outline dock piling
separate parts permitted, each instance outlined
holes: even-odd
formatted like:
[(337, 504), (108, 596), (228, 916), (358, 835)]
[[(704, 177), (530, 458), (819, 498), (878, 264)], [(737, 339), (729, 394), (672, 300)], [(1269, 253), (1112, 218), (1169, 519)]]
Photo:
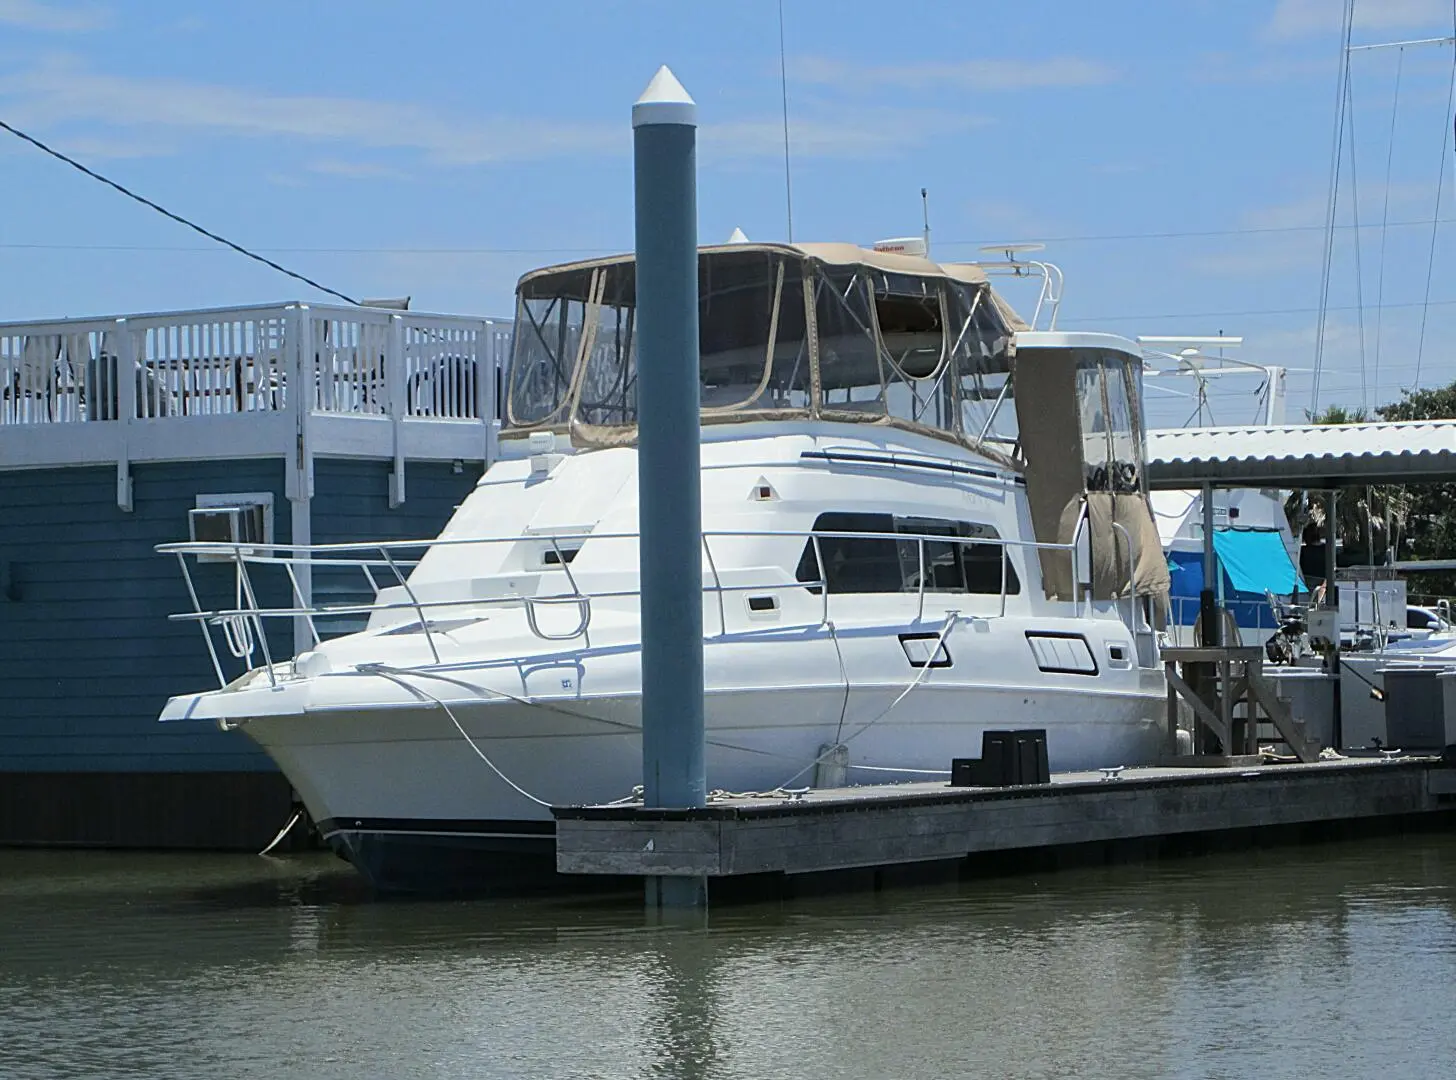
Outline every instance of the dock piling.
[[(638, 460), (642, 650), (642, 731), (644, 806), (664, 808), (703, 808), (706, 799), (701, 588), (700, 420), (695, 152), (697, 106), (669, 69), (663, 65), (633, 107), (638, 395)], [(701, 876), (660, 876), (647, 879), (646, 898), (649, 907), (696, 907), (706, 903), (706, 886)]]

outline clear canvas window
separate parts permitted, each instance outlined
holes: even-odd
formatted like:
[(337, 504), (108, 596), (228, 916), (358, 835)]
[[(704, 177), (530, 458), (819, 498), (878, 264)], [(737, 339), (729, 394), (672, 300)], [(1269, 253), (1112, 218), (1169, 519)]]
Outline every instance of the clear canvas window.
[(526, 427), (565, 421), (565, 410), (580, 347), (586, 316), (585, 291), (576, 297), (567, 293), (562, 282), (555, 285), (557, 292), (529, 283), (523, 287), (517, 308), (507, 401), (507, 420), (511, 425)]

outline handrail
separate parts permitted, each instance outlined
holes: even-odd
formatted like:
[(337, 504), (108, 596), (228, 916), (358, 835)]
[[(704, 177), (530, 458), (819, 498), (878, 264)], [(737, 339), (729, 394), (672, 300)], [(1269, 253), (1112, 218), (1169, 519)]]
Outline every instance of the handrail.
[[(534, 635), (543, 640), (553, 641), (574, 639), (585, 633), (590, 623), (592, 611), (591, 606), (591, 597), (585, 594), (572, 596), (523, 597), (525, 614), (529, 627)], [(579, 612), (579, 619), (575, 628), (565, 633), (547, 633), (539, 627), (535, 611), (536, 604), (577, 604)], [(427, 623), (422, 623), (427, 634), (429, 633)], [(438, 653), (435, 661), (439, 662)]]
[[(208, 542), (183, 542), (158, 545), (158, 550), (179, 558), (194, 611), (168, 616), (174, 621), (198, 621), (220, 683), (227, 683), (209, 628), (227, 619), (243, 619), (255, 626), (270, 681), (276, 686), (277, 673), (264, 630), (264, 618), (306, 618), (316, 644), (320, 640), (315, 618), (407, 610), (414, 614), (435, 664), (443, 662), (429, 613), (461, 608), (522, 607), (531, 633), (545, 641), (571, 640), (589, 632), (594, 601), (640, 598), (640, 587), (585, 592), (569, 565), (562, 542), (612, 539), (639, 540), (639, 533), (572, 533), (311, 545)], [(876, 539), (897, 542), (916, 541), (916, 620), (924, 619), (926, 593), (941, 591), (927, 586), (927, 543), (996, 544), (1000, 550), (999, 617), (1005, 617), (1008, 607), (1012, 549), (1069, 551), (1078, 577), (1077, 546), (1087, 518), (1084, 506), (1072, 543), (1062, 544), (997, 537), (827, 530), (703, 530), (702, 539), (710, 580), (701, 589), (715, 594), (719, 613), (719, 634), (728, 634), (725, 594), (806, 589), (821, 593), (818, 626), (830, 622), (829, 586), (822, 545), (823, 539)], [(565, 579), (566, 591), (540, 596), (511, 595), (433, 599), (421, 597), (407, 572), (419, 562), (396, 557), (399, 552), (440, 547), (518, 543), (523, 540), (549, 543)], [(710, 543), (713, 538), (760, 539), (792, 539), (812, 543), (818, 580), (761, 580), (744, 584), (725, 581)], [(366, 576), (376, 596), (371, 603), (305, 605), (293, 569), (306, 563), (314, 573), (332, 568), (357, 568)], [(189, 556), (224, 556), (235, 566), (238, 577), (238, 607), (204, 610), (185, 558)], [(297, 604), (265, 609), (259, 602), (247, 567), (263, 565), (283, 566)], [(537, 615), (537, 605), (576, 605), (580, 614), (575, 626), (564, 632), (542, 630)], [(393, 574), (405, 598), (382, 601), (372, 569), (383, 566)], [(364, 554), (369, 558), (343, 557)]]

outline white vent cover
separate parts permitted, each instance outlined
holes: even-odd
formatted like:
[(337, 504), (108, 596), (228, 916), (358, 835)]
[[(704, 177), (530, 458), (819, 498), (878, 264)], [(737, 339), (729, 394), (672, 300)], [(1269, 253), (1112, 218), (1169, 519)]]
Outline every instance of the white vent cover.
[(1026, 636), (1040, 670), (1044, 672), (1073, 674), (1098, 675), (1098, 666), (1086, 639), (1079, 634), (1043, 633), (1028, 632)]

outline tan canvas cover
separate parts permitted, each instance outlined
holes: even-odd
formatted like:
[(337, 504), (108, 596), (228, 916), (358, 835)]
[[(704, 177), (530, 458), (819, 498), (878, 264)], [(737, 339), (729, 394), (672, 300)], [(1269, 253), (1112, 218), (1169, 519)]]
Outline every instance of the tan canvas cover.
[[(877, 251), (846, 243), (766, 244), (741, 243), (700, 247), (700, 253), (731, 252), (735, 253), (772, 252), (801, 256), (830, 266), (864, 265), (889, 272), (950, 279), (975, 284), (987, 284), (988, 278), (983, 268), (973, 263), (936, 263), (924, 257)], [(587, 270), (600, 266), (633, 261), (633, 255), (621, 254), (531, 270), (518, 281), (518, 289), (539, 278), (569, 272)], [(996, 308), (1012, 331), (1030, 329), (1004, 298), (991, 289), (990, 293)]]
[[(1077, 404), (1075, 355), (1070, 350), (1033, 350), (1018, 354), (1012, 363), (1016, 389), (1014, 397), (1027, 492), (1035, 538), (1038, 543), (1070, 544), (1080, 512), (1084, 483)], [(1072, 599), (1074, 595), (1071, 554), (1067, 552), (1039, 550), (1045, 590), (1049, 598)]]
[[(1077, 352), (1070, 349), (1030, 349), (1019, 352), (1013, 362), (1016, 382), (1016, 403), (1027, 490), (1035, 538), (1039, 543), (1072, 544), (1085, 503), (1091, 566), (1080, 568), (1084, 581), (1090, 573), (1094, 599), (1105, 599), (1127, 595), (1130, 579), (1138, 595), (1166, 598), (1170, 584), (1160, 539), (1146, 497), (1141, 493), (1085, 492), (1086, 477), (1076, 381)], [(1045, 592), (1049, 598), (1067, 600), (1077, 596), (1071, 552), (1040, 550)]]
[(1125, 529), (1134, 546), (1133, 582), (1138, 596), (1158, 596), (1166, 603), (1171, 584), (1167, 561), (1156, 525), (1146, 496), (1141, 493), (1116, 494), (1115, 521)]
[(1140, 493), (1119, 493), (1093, 492), (1086, 495), (1090, 543), (1093, 599), (1103, 600), (1124, 597), (1131, 591), (1140, 596), (1151, 596), (1165, 604), (1170, 588), (1170, 579), (1160, 539), (1145, 496)]

